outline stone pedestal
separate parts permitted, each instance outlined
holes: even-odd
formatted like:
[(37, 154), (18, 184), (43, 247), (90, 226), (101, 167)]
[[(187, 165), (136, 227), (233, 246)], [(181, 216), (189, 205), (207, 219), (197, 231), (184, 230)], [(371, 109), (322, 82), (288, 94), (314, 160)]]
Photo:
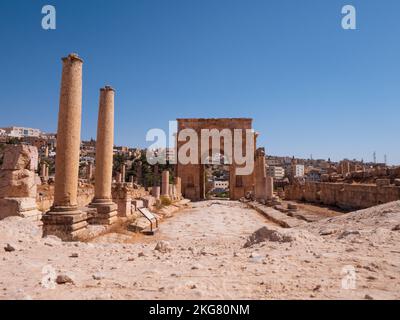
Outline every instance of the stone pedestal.
[(130, 217), (132, 214), (132, 200), (130, 191), (131, 191), (130, 187), (126, 184), (118, 184), (113, 187), (112, 192), (112, 197), (113, 201), (117, 204), (117, 216), (120, 217), (127, 218), (125, 217)]
[(43, 223), (43, 236), (54, 235), (60, 238), (65, 241), (71, 241), (80, 240), (84, 239), (87, 233), (87, 214), (77, 209), (69, 207), (53, 207), (50, 211), (45, 214), (42, 219)]
[(82, 68), (83, 62), (76, 54), (72, 54), (67, 57), (62, 59), (63, 63), (58, 120), (57, 139), (57, 148), (55, 180), (54, 203), (52, 208), (43, 217), (43, 236), (54, 235), (68, 241), (77, 240), (85, 236), (87, 224), (87, 214), (78, 210), (77, 199), (80, 147), (81, 114), (82, 110)]
[(94, 208), (98, 211), (94, 218), (91, 219), (90, 223), (93, 224), (111, 225), (117, 221), (117, 215), (118, 205), (110, 200), (104, 200), (106, 201), (98, 200), (94, 200), (89, 206), (90, 208)]

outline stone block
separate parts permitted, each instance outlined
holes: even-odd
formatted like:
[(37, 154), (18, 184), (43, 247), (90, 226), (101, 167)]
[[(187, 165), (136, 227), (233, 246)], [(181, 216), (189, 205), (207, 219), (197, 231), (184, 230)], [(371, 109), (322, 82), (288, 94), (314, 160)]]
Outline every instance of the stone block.
[(11, 197), (28, 197), (35, 198), (37, 190), (35, 180), (35, 172), (25, 169), (19, 170), (0, 170), (0, 198)]
[(139, 199), (135, 199), (133, 201), (132, 199), (132, 204), (134, 207), (135, 212), (138, 208), (143, 208), (144, 206), (144, 201)]
[(31, 171), (35, 171), (38, 166), (38, 152), (36, 147), (27, 145), (8, 145), (4, 151), (4, 156), (3, 163), (1, 169), (4, 170), (19, 170), (26, 169)]
[(44, 223), (43, 228), (43, 236), (54, 235), (65, 241), (70, 241), (83, 240), (87, 235), (87, 214), (83, 212), (79, 211), (64, 211), (54, 210), (56, 211), (51, 211), (45, 214), (42, 219)]
[(3, 219), (9, 216), (19, 216), (34, 221), (40, 221), (42, 214), (37, 208), (36, 202), (35, 198), (5, 198), (0, 200), (0, 219)]

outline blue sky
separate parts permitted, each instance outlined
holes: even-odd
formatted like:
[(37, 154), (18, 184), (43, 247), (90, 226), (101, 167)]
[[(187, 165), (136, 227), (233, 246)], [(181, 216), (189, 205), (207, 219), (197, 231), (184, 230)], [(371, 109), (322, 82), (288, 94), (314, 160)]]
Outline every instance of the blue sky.
[[(115, 140), (118, 145), (146, 146), (145, 133), (152, 128), (167, 128), (169, 120), (188, 117), (254, 117), (254, 128), (260, 133), (259, 146), (265, 146), (268, 154), (339, 159), (346, 157), (371, 160), (374, 150), (380, 162), (386, 153), (390, 163), (400, 163), (399, 130), (400, 108), (400, 1), (396, 0), (194, 0), (110, 0), (58, 1), (0, 0), (0, 87), (0, 126), (17, 125), (35, 127), (52, 132), (56, 131), (62, 56), (75, 51), (84, 59), (82, 138), (96, 137), (96, 128), (99, 88), (108, 83), (116, 88)], [(57, 12), (57, 30), (44, 31), (41, 27), (41, 7), (46, 4), (55, 5)], [(348, 3), (357, 8), (357, 30), (342, 30), (341, 25), (341, 8)]]

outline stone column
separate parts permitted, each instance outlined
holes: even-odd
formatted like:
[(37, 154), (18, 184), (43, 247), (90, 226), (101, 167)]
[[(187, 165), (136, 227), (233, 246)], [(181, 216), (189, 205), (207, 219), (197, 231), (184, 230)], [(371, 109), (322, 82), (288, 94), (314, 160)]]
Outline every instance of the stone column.
[(64, 240), (75, 240), (81, 237), (86, 233), (87, 221), (87, 214), (79, 210), (77, 200), (80, 148), (81, 115), (82, 107), (82, 69), (83, 61), (75, 54), (71, 54), (67, 57), (62, 59), (63, 63), (59, 110), (58, 119), (55, 184), (54, 201), (52, 208), (43, 217), (43, 235), (54, 235), (59, 237)]
[(42, 179), (45, 179), (46, 177), (47, 166), (46, 163), (42, 163), (41, 166), (41, 173), (40, 175)]
[(126, 180), (126, 164), (122, 164), (121, 167), (121, 172), (122, 178), (121, 176), (121, 181), (123, 184)]
[(111, 193), (112, 181), (113, 155), (114, 131), (114, 99), (115, 91), (111, 87), (107, 86), (100, 90), (100, 96), (96, 148), (96, 159), (95, 182), (95, 196), (90, 206), (97, 209), (97, 214), (91, 223), (102, 224), (113, 224), (117, 219), (117, 205), (112, 202), (112, 197)]
[(87, 179), (89, 183), (90, 183), (93, 177), (93, 163), (91, 162), (89, 162), (87, 168)]
[(177, 196), (179, 200), (182, 198), (181, 180), (181, 178), (180, 177), (176, 177), (175, 180), (176, 190)]
[(266, 177), (266, 188), (265, 186), (266, 192), (266, 198), (267, 200), (271, 200), (273, 197), (274, 185), (274, 181), (273, 177), (267, 176)]
[(136, 171), (137, 183), (138, 185), (142, 185), (142, 163), (140, 160), (137, 165)]
[(152, 189), (152, 196), (157, 199), (161, 198), (160, 197), (160, 187), (158, 186), (153, 186)]
[(162, 182), (161, 191), (161, 195), (165, 197), (169, 197), (169, 172), (170, 171), (166, 170), (162, 172)]
[(47, 180), (49, 177), (49, 165), (46, 165), (45, 170), (45, 176)]
[(265, 152), (264, 148), (260, 148), (256, 150), (256, 154), (254, 167), (255, 175), (255, 187), (254, 189), (255, 199), (261, 201), (259, 200), (264, 200), (267, 198), (266, 191), (266, 169)]
[(154, 165), (153, 178), (154, 176), (153, 186), (159, 186), (159, 169), (158, 164), (156, 164)]
[(49, 157), (49, 147), (47, 146), (46, 145), (44, 153), (44, 157), (47, 157), (45, 158)]
[(116, 183), (122, 183), (122, 174), (119, 172), (117, 172), (116, 179)]

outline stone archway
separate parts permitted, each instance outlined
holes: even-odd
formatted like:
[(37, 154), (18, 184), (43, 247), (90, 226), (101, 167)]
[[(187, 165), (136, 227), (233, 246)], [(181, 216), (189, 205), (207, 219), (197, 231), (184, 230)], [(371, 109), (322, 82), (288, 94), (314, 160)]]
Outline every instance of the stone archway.
[[(230, 132), (233, 138), (236, 131), (241, 130), (242, 144), (242, 154), (246, 155), (246, 146), (251, 138), (254, 146), (251, 156), (254, 161), (256, 146), (256, 135), (252, 128), (252, 119), (248, 118), (236, 118), (200, 119), (190, 118), (188, 119), (177, 119), (178, 129), (177, 127), (176, 175), (181, 178), (182, 188), (182, 195), (186, 198), (196, 201), (205, 199), (204, 169), (205, 165), (202, 161), (203, 157), (208, 155), (212, 157), (214, 151), (210, 148), (206, 150), (201, 150), (200, 138), (203, 129), (211, 130), (215, 129), (219, 131)], [(230, 199), (237, 200), (244, 196), (249, 192), (254, 192), (255, 178), (253, 169), (250, 174), (242, 175), (236, 174), (236, 168), (241, 166), (233, 156), (229, 172), (229, 181)], [(185, 129), (192, 129), (198, 136), (198, 163), (182, 164), (179, 158), (179, 150), (188, 141), (179, 141), (180, 132)], [(222, 154), (226, 155), (224, 136), (219, 139), (221, 148), (216, 149)], [(237, 142), (233, 139), (232, 148)], [(247, 133), (251, 131), (250, 135)]]

